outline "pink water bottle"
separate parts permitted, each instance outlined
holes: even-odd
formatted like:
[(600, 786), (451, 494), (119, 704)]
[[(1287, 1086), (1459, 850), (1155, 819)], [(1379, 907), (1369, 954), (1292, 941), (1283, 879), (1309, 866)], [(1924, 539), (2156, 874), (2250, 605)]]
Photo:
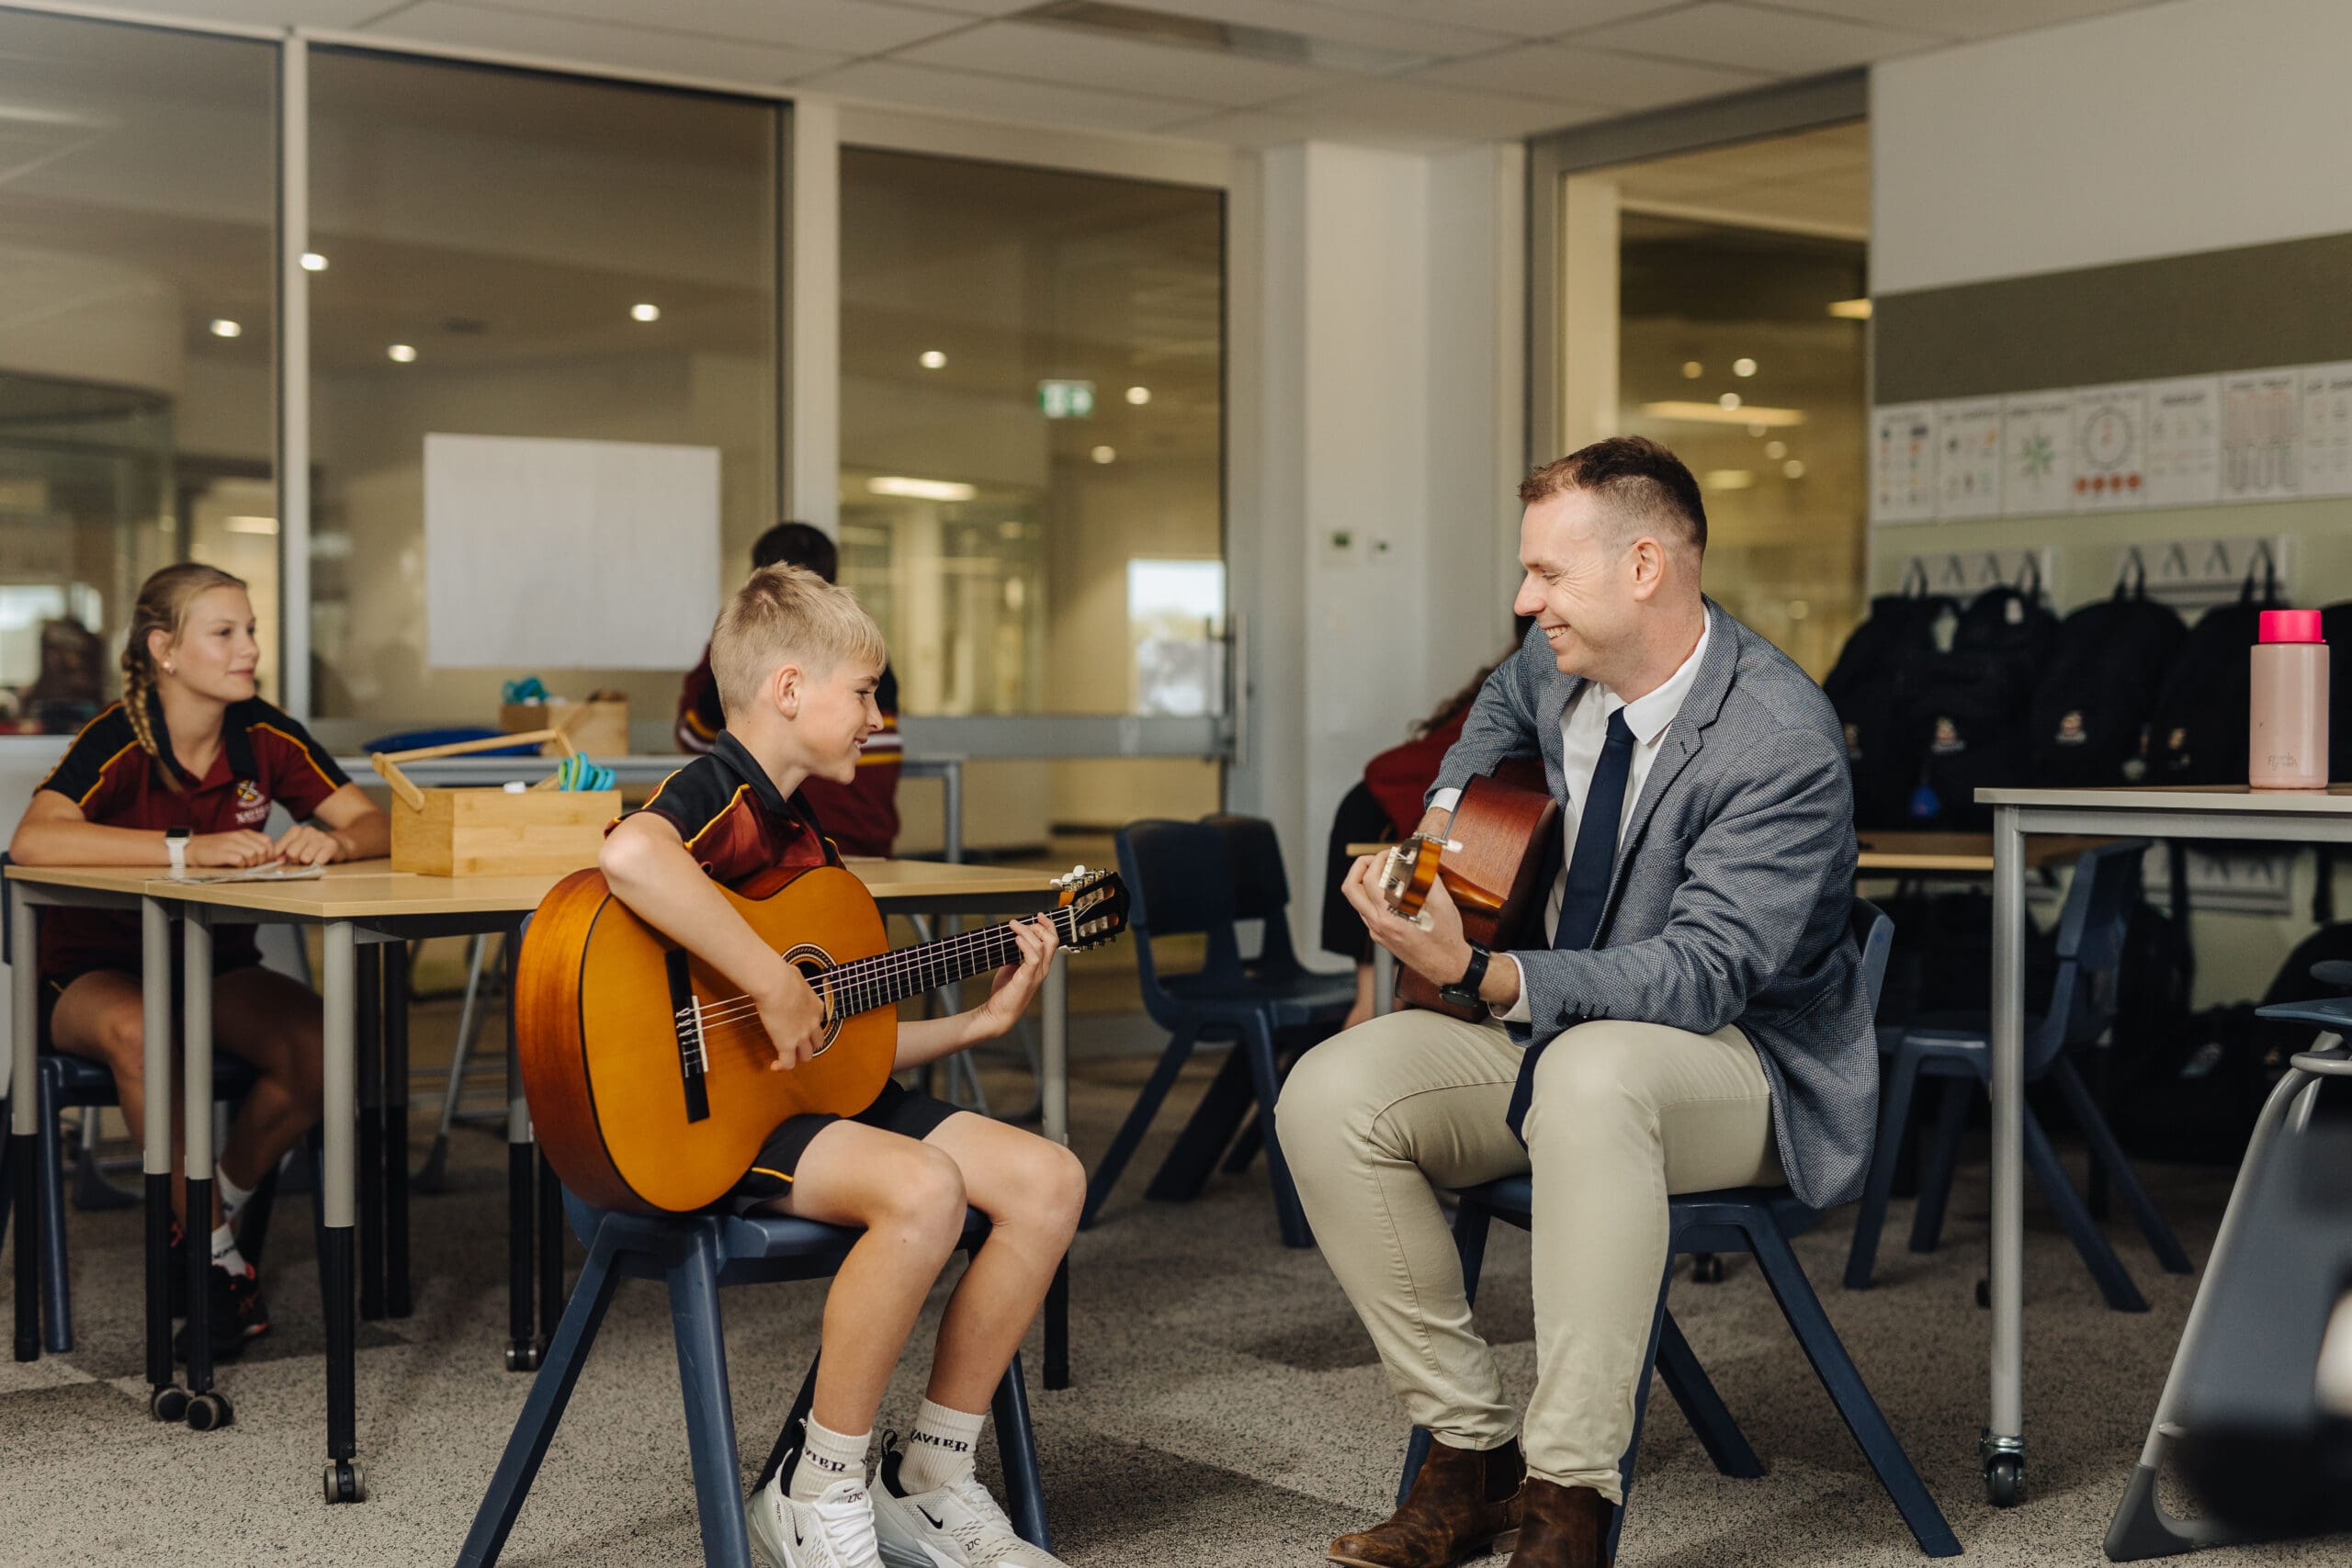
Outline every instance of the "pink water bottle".
[(2252, 650), (2249, 783), (2254, 789), (2324, 790), (2327, 785), (2328, 746), (2329, 667), (2320, 612), (2306, 610), (2265, 610), (2259, 615), (2259, 642)]

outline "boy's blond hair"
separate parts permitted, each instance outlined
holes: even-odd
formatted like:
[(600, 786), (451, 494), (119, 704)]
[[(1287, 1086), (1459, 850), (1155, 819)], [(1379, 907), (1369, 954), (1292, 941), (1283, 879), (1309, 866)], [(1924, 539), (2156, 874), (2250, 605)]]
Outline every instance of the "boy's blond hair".
[(722, 609), (712, 632), (709, 660), (723, 708), (730, 715), (751, 710), (765, 680), (783, 663), (797, 662), (812, 675), (822, 675), (845, 657), (867, 660), (879, 666), (887, 655), (881, 629), (852, 592), (798, 566), (778, 565), (758, 570)]

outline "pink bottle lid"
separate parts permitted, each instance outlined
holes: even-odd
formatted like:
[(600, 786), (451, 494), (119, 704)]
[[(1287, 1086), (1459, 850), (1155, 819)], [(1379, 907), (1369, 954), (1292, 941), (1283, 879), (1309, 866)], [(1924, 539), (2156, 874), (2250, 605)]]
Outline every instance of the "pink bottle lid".
[(2264, 610), (2259, 613), (2259, 641), (2263, 643), (2324, 643), (2321, 612), (2313, 610)]

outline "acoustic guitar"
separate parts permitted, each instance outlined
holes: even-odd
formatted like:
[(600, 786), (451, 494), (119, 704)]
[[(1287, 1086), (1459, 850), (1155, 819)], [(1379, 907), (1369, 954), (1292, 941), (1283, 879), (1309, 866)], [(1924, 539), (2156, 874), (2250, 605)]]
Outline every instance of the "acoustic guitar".
[[(753, 1004), (714, 970), (629, 911), (594, 867), (574, 873), (550, 891), (536, 911), (518, 958), (514, 994), (519, 1059), (540, 1146), (565, 1184), (596, 1206), (638, 1212), (693, 1212), (719, 1201), (744, 1174), (767, 1135), (789, 1115), (814, 1111), (851, 1116), (872, 1103), (893, 1070), (898, 1002), (1020, 960), (1022, 949), (1004, 923), (895, 951), (888, 949), (882, 914), (864, 885), (847, 869), (821, 867), (782, 874), (722, 895), (754, 931), (804, 973), (825, 1009), (824, 1042), (810, 1060), (788, 1071), (770, 1071), (775, 1050)], [(1115, 874), (1079, 869), (1054, 883), (1061, 891), (1051, 916), (1064, 949), (1080, 951), (1111, 941), (1125, 927), (1128, 896)]]
[[(1422, 907), (1440, 877), (1460, 912), (1466, 937), (1490, 948), (1506, 948), (1524, 930), (1557, 832), (1558, 806), (1547, 791), (1525, 788), (1496, 777), (1478, 776), (1464, 789), (1443, 840), (1416, 833), (1390, 848), (1381, 881), (1382, 894), (1395, 913), (1427, 923)], [(1479, 1020), (1483, 1009), (1448, 1005), (1439, 995), (1440, 986), (1460, 976), (1434, 978), (1405, 967), (1398, 976), (1397, 1001), (1466, 1021)]]

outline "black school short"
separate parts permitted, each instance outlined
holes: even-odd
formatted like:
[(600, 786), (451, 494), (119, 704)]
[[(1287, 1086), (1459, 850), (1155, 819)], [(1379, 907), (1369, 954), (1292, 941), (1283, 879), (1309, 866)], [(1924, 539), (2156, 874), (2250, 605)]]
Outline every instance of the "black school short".
[[(117, 973), (136, 984), (141, 979), (138, 968), (105, 964), (89, 964), (69, 969), (55, 976), (42, 978), (37, 988), (38, 1001), (36, 1021), (38, 1048), (44, 1052), (56, 1049), (52, 1034), (52, 1021), (55, 1010), (66, 992), (82, 978), (93, 973)], [(175, 942), (173, 951), (173, 974), (169, 990), (175, 1025), (184, 997), (185, 964), (182, 951)], [(262, 965), (252, 956), (237, 953), (216, 952), (214, 965), (215, 977)]]
[[(752, 1166), (730, 1193), (728, 1201), (733, 1212), (741, 1213), (789, 1194), (797, 1162), (815, 1135), (841, 1117), (831, 1113), (803, 1113), (787, 1118), (767, 1137)], [(873, 1103), (847, 1120), (922, 1141), (961, 1108), (938, 1098), (908, 1089), (891, 1078)]]

